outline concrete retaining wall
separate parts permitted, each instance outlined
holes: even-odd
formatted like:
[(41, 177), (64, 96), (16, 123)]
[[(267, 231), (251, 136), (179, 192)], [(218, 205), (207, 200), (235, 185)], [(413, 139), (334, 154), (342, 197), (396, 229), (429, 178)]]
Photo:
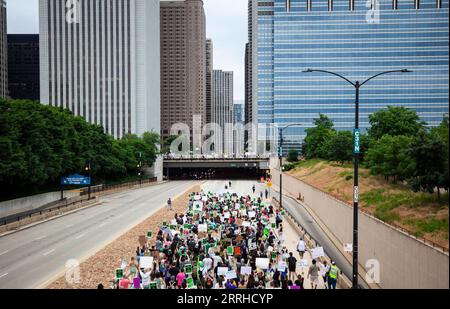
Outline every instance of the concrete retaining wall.
[[(32, 210), (60, 200), (61, 192), (50, 192), (46, 193), (17, 199), (1, 202), (0, 203), (0, 218), (19, 213)], [(64, 198), (71, 198), (81, 195), (76, 192), (64, 191)]]
[[(360, 212), (359, 217), (359, 251), (360, 263), (364, 267), (367, 261), (376, 259), (380, 264), (380, 287), (390, 289), (406, 288), (413, 289), (429, 289), (434, 288), (449, 289), (449, 255), (420, 241), (409, 235), (382, 222), (375, 218)], [(353, 210), (351, 206), (291, 176), (284, 174), (283, 179), (283, 189), (296, 197), (300, 194), (304, 197), (304, 201), (343, 244), (352, 242)], [(274, 184), (279, 185), (279, 171), (273, 168), (272, 175)]]

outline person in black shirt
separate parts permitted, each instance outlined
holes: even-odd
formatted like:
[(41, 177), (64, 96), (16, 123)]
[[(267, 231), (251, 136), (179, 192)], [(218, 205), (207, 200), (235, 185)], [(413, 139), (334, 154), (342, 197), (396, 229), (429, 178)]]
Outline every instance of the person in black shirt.
[(295, 257), (294, 257), (292, 252), (291, 251), (289, 258), (287, 259), (289, 272), (289, 279), (293, 281), (294, 281), (297, 275), (296, 274), (296, 267), (297, 261)]

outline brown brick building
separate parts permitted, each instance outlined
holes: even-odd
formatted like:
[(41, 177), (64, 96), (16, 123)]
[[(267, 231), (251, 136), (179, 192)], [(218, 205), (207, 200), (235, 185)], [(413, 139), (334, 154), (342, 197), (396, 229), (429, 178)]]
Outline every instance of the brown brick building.
[(172, 125), (176, 123), (184, 123), (189, 125), (192, 134), (193, 115), (202, 115), (202, 127), (206, 122), (206, 43), (205, 14), (202, 0), (184, 0), (170, 1), (162, 0), (161, 5), (160, 17), (161, 39), (161, 134), (163, 139), (169, 136)]

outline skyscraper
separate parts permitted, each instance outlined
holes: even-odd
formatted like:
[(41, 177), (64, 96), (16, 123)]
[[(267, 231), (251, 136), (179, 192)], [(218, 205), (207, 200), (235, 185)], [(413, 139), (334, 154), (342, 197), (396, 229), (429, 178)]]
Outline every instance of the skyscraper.
[(206, 40), (205, 15), (202, 0), (188, 0), (170, 1), (162, 0), (161, 5), (161, 112), (161, 132), (163, 139), (168, 137), (171, 133), (172, 126), (179, 123), (189, 126), (191, 137), (193, 132), (193, 116), (202, 117), (198, 124), (202, 128), (206, 121)]
[(212, 123), (217, 124), (221, 129), (221, 134), (216, 133), (214, 138), (215, 152), (219, 154), (226, 153), (230, 154), (234, 151), (233, 146), (233, 133), (230, 129), (234, 125), (233, 116), (233, 109), (234, 105), (233, 94), (233, 72), (229, 71), (213, 70), (212, 75)]
[(383, 0), (374, 2), (372, 11), (366, 6), (367, 0), (287, 0), (258, 1), (257, 24), (253, 23), (252, 31), (257, 33), (257, 42), (253, 41), (252, 52), (258, 51), (256, 67), (257, 88), (253, 87), (253, 91), (257, 91), (257, 117), (260, 128), (258, 137), (261, 142), (266, 131), (265, 125), (282, 127), (299, 122), (303, 126), (295, 126), (285, 131), (286, 146), (298, 148), (306, 134), (305, 129), (313, 126), (313, 119), (322, 113), (332, 118), (337, 130), (351, 130), (354, 125), (354, 89), (336, 77), (315, 73), (303, 74), (303, 70), (310, 68), (328, 70), (341, 74), (354, 81), (362, 81), (378, 73), (391, 70), (406, 69), (413, 70), (411, 74), (386, 75), (372, 81), (361, 89), (361, 127), (366, 130), (369, 126), (369, 115), (388, 106), (402, 106), (414, 109), (422, 119), (432, 126), (438, 125), (448, 110), (449, 53), (448, 40), (448, 0)]
[(6, 0), (0, 0), (0, 97), (6, 97), (8, 94), (8, 84), (7, 51), (7, 21), (6, 4)]
[(40, 63), (41, 89), (40, 94), (42, 103), (68, 108), (76, 115), (82, 116), (89, 122), (102, 125), (105, 131), (118, 138), (128, 133), (141, 134), (148, 131), (160, 132), (160, 49), (159, 0), (83, 0), (77, 1), (39, 0), (40, 16)]
[(213, 43), (211, 39), (207, 39), (206, 42), (206, 115), (207, 113), (206, 119), (206, 123), (211, 123), (211, 103), (212, 99), (211, 94), (211, 86), (212, 80), (211, 82), (213, 67)]
[(39, 75), (40, 71), (39, 64), (39, 34), (8, 34), (8, 78), (9, 96), (13, 99), (21, 99), (40, 100), (40, 79)]

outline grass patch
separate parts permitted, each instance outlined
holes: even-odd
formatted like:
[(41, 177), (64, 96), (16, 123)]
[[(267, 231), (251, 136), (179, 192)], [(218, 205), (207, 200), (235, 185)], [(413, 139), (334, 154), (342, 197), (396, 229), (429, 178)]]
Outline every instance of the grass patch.
[(296, 163), (295, 164), (296, 168), (310, 168), (322, 162), (324, 162), (324, 160), (320, 159), (310, 159), (306, 160), (300, 161)]
[(448, 239), (449, 217), (441, 219), (432, 218), (424, 219), (408, 219), (404, 221), (404, 223), (411, 226), (415, 228), (415, 236), (420, 237), (428, 233), (434, 233), (442, 231), (446, 232), (446, 236)]
[(375, 217), (383, 221), (383, 222), (390, 223), (401, 220), (400, 219), (400, 215), (395, 211), (386, 210), (381, 210), (377, 208), (374, 214)]

